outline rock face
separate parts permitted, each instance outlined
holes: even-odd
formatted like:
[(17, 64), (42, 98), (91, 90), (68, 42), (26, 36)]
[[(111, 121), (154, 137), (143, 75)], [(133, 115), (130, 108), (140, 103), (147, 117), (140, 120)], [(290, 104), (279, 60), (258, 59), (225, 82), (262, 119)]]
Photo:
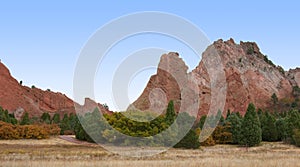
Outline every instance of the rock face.
[(135, 101), (131, 107), (135, 107), (140, 110), (149, 110), (161, 113), (166, 107), (168, 102), (170, 99), (174, 100), (175, 109), (178, 111), (180, 107), (180, 100), (181, 96), (180, 89), (180, 84), (183, 84), (183, 78), (185, 78), (187, 74), (188, 67), (185, 65), (184, 61), (180, 58), (178, 53), (174, 53), (170, 52), (172, 53), (162, 55), (159, 65), (158, 64), (157, 74), (152, 76), (142, 94), (137, 101)]
[[(163, 55), (160, 62), (159, 67), (165, 62), (169, 62), (168, 67), (172, 67), (177, 70), (176, 74), (181, 72), (180, 76), (187, 76), (187, 78), (193, 77), (198, 86), (198, 97), (199, 102), (198, 113), (198, 119), (201, 115), (206, 114), (210, 111), (215, 113), (219, 110), (225, 111), (229, 110), (245, 114), (248, 104), (252, 102), (259, 108), (266, 108), (271, 105), (271, 97), (274, 92), (279, 99), (292, 97), (292, 92), (293, 86), (300, 86), (300, 69), (291, 70), (287, 73), (279, 66), (275, 66), (266, 56), (261, 53), (259, 48), (256, 43), (250, 42), (240, 42), (240, 44), (236, 44), (233, 39), (227, 41), (219, 40), (215, 42), (203, 53), (201, 62), (195, 69), (188, 73), (185, 63), (180, 59), (178, 54), (172, 53)], [(152, 90), (158, 88), (164, 92), (166, 98), (166, 102), (172, 100), (176, 101), (176, 107), (177, 111), (180, 106), (182, 98), (182, 93), (178, 85), (185, 82), (175, 80), (167, 74), (158, 69), (156, 75), (152, 76), (141, 96), (133, 103), (134, 107), (141, 110), (151, 109), (151, 105), (148, 98)], [(161, 106), (166, 106), (166, 104), (161, 104)]]
[(300, 68), (295, 68), (297, 69), (292, 69), (287, 72), (287, 76), (289, 80), (290, 80), (293, 87), (296, 86), (298, 86), (299, 88), (300, 82)]
[[(75, 113), (75, 109), (73, 100), (72, 100), (65, 95), (61, 93), (56, 93), (49, 91), (51, 90), (44, 91), (40, 89), (36, 88), (30, 88), (26, 86), (22, 86), (17, 80), (12, 77), (8, 69), (0, 61), (0, 106), (5, 109), (6, 109), (10, 112), (14, 112), (16, 117), (21, 118), (24, 111), (28, 112), (30, 116), (41, 116), (43, 112), (49, 112), (50, 114), (59, 113), (62, 115), (66, 113)], [(110, 112), (106, 109), (101, 108), (101, 110), (105, 112)], [(99, 106), (102, 107), (102, 105), (95, 103), (95, 106)]]

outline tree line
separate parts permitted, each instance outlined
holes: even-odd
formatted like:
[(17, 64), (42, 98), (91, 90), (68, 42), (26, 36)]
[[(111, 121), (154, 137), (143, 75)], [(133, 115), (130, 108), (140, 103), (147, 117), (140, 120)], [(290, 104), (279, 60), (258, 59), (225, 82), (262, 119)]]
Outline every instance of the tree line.
[[(151, 117), (151, 114), (146, 112), (129, 111), (129, 113), (116, 112), (110, 115), (102, 115), (96, 110), (81, 117), (77, 123), (75, 130), (76, 138), (82, 140), (93, 142), (107, 143), (111, 143), (119, 145), (128, 145), (137, 144), (141, 145), (168, 146), (175, 140), (180, 139), (178, 143), (173, 146), (176, 148), (199, 148), (200, 145), (205, 146), (211, 146), (217, 144), (233, 144), (248, 147), (257, 146), (263, 141), (267, 141), (271, 142), (278, 141), (282, 141), (289, 144), (294, 144), (300, 147), (300, 114), (298, 110), (294, 109), (287, 112), (280, 113), (276, 112), (273, 113), (255, 108), (254, 104), (249, 104), (245, 115), (241, 116), (238, 112), (230, 112), (229, 110), (224, 118), (220, 111), (215, 115), (209, 116), (203, 115), (197, 123), (193, 123), (196, 119), (184, 112), (177, 114), (174, 110), (173, 102), (171, 101), (168, 106), (166, 113), (155, 118), (147, 122), (143, 122), (135, 121), (126, 117), (129, 114), (136, 114), (135, 117)], [(170, 128), (174, 121), (177, 129), (168, 131), (167, 138), (162, 136), (153, 138), (153, 136), (156, 136)], [(213, 131), (211, 135), (204, 141), (200, 143), (199, 138), (201, 132), (205, 134), (206, 132)], [(130, 140), (119, 134), (124, 134), (128, 136), (139, 137), (146, 137), (146, 139), (138, 141)], [(207, 121), (208, 126), (203, 127), (205, 121)], [(186, 127), (192, 123), (192, 128)], [(217, 120), (217, 126), (213, 126)], [(183, 131), (187, 129), (189, 131)], [(88, 133), (85, 132), (87, 129)], [(183, 132), (188, 132), (183, 134)]]
[(62, 120), (59, 114), (54, 114), (52, 118), (49, 113), (43, 113), (40, 118), (36, 117), (29, 117), (29, 115), (26, 111), (23, 116), (19, 121), (15, 118), (14, 114), (7, 111), (0, 107), (0, 139), (43, 139), (62, 134), (74, 134), (74, 130), (75, 122), (77, 118), (75, 114), (66, 115), (68, 114), (65, 114)]
[[(250, 147), (259, 145), (261, 141), (279, 141), (300, 146), (300, 114), (298, 109), (292, 109), (287, 112), (270, 112), (255, 108), (254, 104), (249, 104), (245, 115), (243, 116), (238, 112), (234, 112), (228, 111), (225, 118), (220, 111), (215, 115), (208, 116), (206, 115), (202, 116), (199, 121), (185, 112), (177, 114), (174, 109), (173, 101), (170, 101), (165, 114), (157, 115), (151, 112), (141, 112), (135, 111), (119, 112), (115, 112), (111, 114), (101, 114), (97, 108), (92, 112), (87, 112), (85, 115), (65, 114), (62, 119), (59, 114), (55, 114), (51, 117), (49, 113), (43, 113), (40, 118), (33, 117), (31, 119), (26, 112), (20, 121), (16, 120), (13, 114), (9, 114), (7, 110), (3, 110), (0, 106), (0, 121), (3, 121), (0, 125), (0, 139), (21, 138), (46, 138), (50, 135), (67, 134), (75, 134), (77, 139), (91, 142), (104, 143), (126, 146), (172, 146), (178, 148), (199, 148), (200, 145), (205, 146), (211, 146), (217, 144), (231, 144)], [(200, 142), (199, 139), (200, 134), (209, 134), (204, 141)], [(42, 134), (29, 137), (25, 133), (32, 133), (36, 130), (35, 134)], [(30, 127), (30, 125), (45, 128), (41, 130), (35, 127)], [(19, 132), (24, 132), (12, 137)], [(206, 121), (206, 127), (203, 126)], [(20, 129), (15, 132), (14, 129)], [(46, 136), (44, 137), (35, 137), (37, 136)]]

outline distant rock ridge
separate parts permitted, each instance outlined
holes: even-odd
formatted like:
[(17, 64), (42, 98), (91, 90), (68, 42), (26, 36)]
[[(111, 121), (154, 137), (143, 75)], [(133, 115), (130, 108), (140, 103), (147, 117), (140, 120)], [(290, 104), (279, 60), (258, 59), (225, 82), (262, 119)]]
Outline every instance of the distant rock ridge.
[[(0, 106), (5, 109), (7, 109), (10, 113), (14, 112), (16, 117), (21, 118), (24, 112), (28, 112), (30, 116), (41, 116), (43, 112), (47, 112), (51, 114), (58, 113), (62, 116), (64, 114), (75, 113), (75, 109), (74, 105), (81, 106), (75, 102), (71, 99), (65, 95), (59, 92), (55, 93), (49, 90), (45, 90), (45, 91), (35, 87), (31, 88), (21, 85), (22, 84), (12, 77), (8, 69), (5, 65), (0, 62)], [(94, 108), (98, 106), (103, 113), (110, 113), (110, 111), (102, 106), (103, 105), (93, 102), (93, 104), (89, 98), (89, 100), (85, 99), (87, 104), (84, 104), (81, 108), (88, 109)]]
[[(199, 95), (198, 99), (200, 103), (198, 113), (198, 118), (202, 115), (207, 114), (211, 107), (212, 102), (216, 104), (221, 103), (218, 98), (212, 97), (211, 83), (208, 71), (205, 65), (208, 62), (220, 61), (220, 66), (224, 67), (222, 72), (225, 75), (226, 83), (225, 103), (223, 111), (229, 110), (243, 114), (246, 112), (248, 104), (252, 102), (259, 108), (264, 109), (271, 105), (271, 97), (274, 92), (280, 98), (292, 98), (292, 90), (294, 86), (300, 86), (300, 70), (299, 68), (288, 71), (284, 71), (282, 67), (274, 65), (272, 61), (268, 59), (265, 55), (261, 53), (257, 44), (253, 42), (240, 42), (240, 44), (236, 44), (232, 38), (225, 42), (221, 39), (214, 42), (202, 55), (202, 59), (198, 66), (189, 73), (187, 73), (187, 67), (183, 60), (179, 57), (178, 53), (171, 53), (162, 55), (159, 65), (159, 67), (166, 62), (170, 62), (167, 66), (177, 70), (181, 73), (186, 73), (185, 75), (190, 76), (192, 75), (196, 77), (199, 90)], [(149, 109), (151, 105), (148, 98), (151, 90), (158, 88), (164, 91), (166, 97), (166, 101), (174, 100), (176, 105), (177, 111), (181, 101), (181, 93), (179, 89), (178, 84), (170, 75), (158, 69), (156, 74), (151, 77), (146, 87), (140, 97), (130, 106), (140, 110), (145, 110)], [(214, 57), (212, 51), (217, 53), (218, 57)], [(220, 84), (218, 88), (222, 89)]]

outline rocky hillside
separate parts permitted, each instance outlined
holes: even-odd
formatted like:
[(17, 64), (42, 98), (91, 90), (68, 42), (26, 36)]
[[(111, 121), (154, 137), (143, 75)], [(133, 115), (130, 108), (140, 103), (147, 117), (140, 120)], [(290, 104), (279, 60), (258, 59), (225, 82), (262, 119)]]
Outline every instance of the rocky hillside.
[[(219, 40), (213, 43), (202, 55), (202, 59), (198, 66), (190, 72), (184, 62), (177, 53), (171, 53), (162, 55), (157, 74), (152, 76), (146, 87), (141, 95), (130, 107), (134, 107), (141, 110), (150, 110), (155, 106), (165, 107), (170, 99), (175, 101), (177, 111), (178, 112), (183, 98), (189, 95), (182, 95), (182, 91), (180, 91), (180, 84), (185, 82), (179, 81), (162, 69), (168, 68), (174, 70), (171, 74), (179, 75), (182, 79), (194, 77), (198, 86), (198, 95), (197, 100), (199, 100), (198, 117), (211, 111), (214, 112), (219, 109), (224, 111), (230, 110), (236, 112), (240, 112), (244, 114), (249, 103), (253, 103), (258, 107), (263, 109), (272, 106), (271, 97), (274, 92), (279, 99), (288, 98), (293, 98), (293, 88), (300, 85), (300, 69), (290, 70), (288, 73), (279, 66), (274, 65), (265, 55), (261, 53), (259, 48), (255, 42), (240, 42), (240, 44), (236, 44), (233, 39), (227, 41)], [(161, 95), (166, 99), (156, 103), (151, 102), (151, 92), (155, 92), (158, 87)], [(219, 108), (214, 106), (222, 106)], [(223, 77), (224, 83), (221, 78)]]
[[(22, 86), (18, 81), (11, 76), (10, 72), (6, 66), (0, 62), (0, 106), (5, 109), (12, 113), (13, 112), (17, 118), (21, 117), (26, 110), (31, 116), (40, 116), (44, 112), (49, 112), (50, 114), (59, 113), (62, 115), (65, 113), (75, 113), (75, 109), (73, 100), (72, 100), (65, 95), (61, 93), (55, 93), (49, 90), (44, 91), (38, 88), (30, 88), (26, 86)], [(98, 104), (89, 99), (86, 99), (86, 104), (81, 106), (75, 103), (78, 107), (82, 107), (82, 111), (92, 108), (97, 106), (101, 108), (101, 111), (110, 112), (100, 104)]]

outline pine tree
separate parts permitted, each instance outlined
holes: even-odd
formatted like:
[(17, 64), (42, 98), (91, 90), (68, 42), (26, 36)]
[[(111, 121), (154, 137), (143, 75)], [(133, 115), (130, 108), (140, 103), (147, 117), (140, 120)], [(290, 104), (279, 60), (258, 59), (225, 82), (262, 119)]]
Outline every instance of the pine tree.
[(288, 131), (287, 130), (288, 136), (291, 140), (292, 138), (292, 137), (294, 129), (300, 129), (300, 115), (298, 111), (296, 110), (292, 110), (290, 111), (289, 112), (287, 117), (287, 121)]
[(241, 129), (241, 139), (239, 140), (239, 144), (247, 147), (251, 147), (259, 144), (262, 140), (261, 127), (257, 113), (256, 113), (254, 104), (250, 103), (248, 106), (248, 108), (244, 118), (242, 122)]
[(268, 112), (266, 112), (265, 115), (265, 120), (262, 124), (262, 140), (264, 141), (268, 141), (272, 142), (273, 141), (277, 141), (278, 139), (278, 135), (277, 130), (275, 125), (275, 121), (276, 121), (274, 117)]
[(29, 125), (30, 123), (29, 114), (26, 112), (22, 119), (20, 123), (20, 125)]
[(278, 138), (283, 141), (287, 141), (286, 140), (288, 136), (288, 126), (287, 122), (285, 118), (282, 118), (278, 119), (275, 123), (278, 134)]
[(63, 135), (64, 133), (64, 131), (69, 130), (71, 130), (70, 126), (69, 121), (68, 115), (65, 113), (63, 118), (60, 123), (61, 132), (59, 133)]
[(234, 144), (238, 144), (241, 137), (241, 128), (242, 120), (236, 113), (232, 113), (228, 118), (227, 120), (230, 124), (230, 131), (232, 134), (232, 143)]
[(51, 118), (49, 114), (50, 113), (43, 113), (41, 117), (41, 120), (45, 123), (50, 124), (51, 120), (50, 122)]
[(52, 123), (55, 124), (59, 124), (60, 122), (60, 115), (57, 113), (55, 113), (52, 119)]
[(174, 108), (174, 102), (171, 100), (168, 105), (166, 113), (166, 122), (169, 126), (170, 125), (174, 122), (176, 115)]

